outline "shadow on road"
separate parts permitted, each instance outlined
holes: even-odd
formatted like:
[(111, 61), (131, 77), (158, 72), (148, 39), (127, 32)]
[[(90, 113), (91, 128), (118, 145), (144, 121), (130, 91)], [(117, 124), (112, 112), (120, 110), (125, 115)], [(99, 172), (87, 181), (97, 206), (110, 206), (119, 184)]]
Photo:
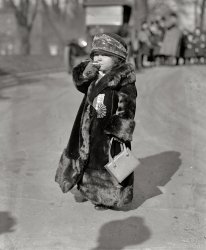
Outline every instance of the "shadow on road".
[(137, 245), (149, 239), (151, 235), (151, 233), (147, 226), (144, 223), (144, 222), (143, 218), (139, 217), (129, 217), (129, 218), (121, 220), (112, 221), (108, 223), (104, 224), (100, 230), (98, 240), (98, 246), (94, 248), (90, 249), (93, 250), (103, 250), (101, 249), (109, 250), (113, 249), (120, 250), (125, 248), (129, 246), (132, 246)]
[(11, 216), (9, 212), (5, 211), (1, 212), (0, 213), (0, 235), (6, 233), (10, 233), (14, 231), (13, 227), (16, 225), (16, 219)]
[(171, 179), (174, 174), (179, 168), (182, 162), (180, 158), (181, 153), (174, 151), (166, 151), (168, 152), (163, 152), (159, 154), (150, 156), (148, 157), (139, 159), (140, 163), (135, 173), (134, 193), (134, 197), (133, 202), (131, 207), (126, 210), (136, 209), (137, 208), (148, 199), (155, 196), (162, 194), (161, 190), (158, 188), (167, 184)]
[[(158, 195), (162, 194), (161, 190), (158, 188), (166, 185), (171, 179), (171, 178), (179, 168), (182, 162), (181, 157), (180, 159), (181, 153), (174, 151), (167, 151), (159, 154), (154, 155), (144, 158), (140, 158), (139, 161), (140, 163), (138, 167), (135, 171), (134, 182), (134, 196), (132, 204), (127, 205), (122, 208), (116, 210), (119, 211), (125, 211), (133, 210), (137, 208), (141, 205), (148, 199)], [(77, 189), (72, 189), (72, 193), (74, 196), (76, 202), (83, 202), (85, 201)]]

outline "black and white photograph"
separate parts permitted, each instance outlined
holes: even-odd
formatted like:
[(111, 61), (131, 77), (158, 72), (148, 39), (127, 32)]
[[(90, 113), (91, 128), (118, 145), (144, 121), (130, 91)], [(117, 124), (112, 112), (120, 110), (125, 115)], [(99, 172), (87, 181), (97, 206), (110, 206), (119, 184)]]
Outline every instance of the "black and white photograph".
[(206, 250), (206, 0), (0, 0), (0, 250)]

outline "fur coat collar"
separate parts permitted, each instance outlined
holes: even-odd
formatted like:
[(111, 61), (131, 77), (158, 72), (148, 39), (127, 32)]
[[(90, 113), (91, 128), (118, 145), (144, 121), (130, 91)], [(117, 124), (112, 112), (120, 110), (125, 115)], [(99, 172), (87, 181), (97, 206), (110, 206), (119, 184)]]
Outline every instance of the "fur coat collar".
[(95, 81), (91, 84), (89, 89), (87, 95), (90, 101), (92, 102), (95, 97), (103, 90), (108, 87), (112, 89), (117, 89), (122, 87), (128, 84), (135, 82), (136, 77), (134, 68), (132, 64), (128, 63), (126, 63), (114, 68), (109, 72), (102, 77), (99, 81), (98, 84), (95, 85)]

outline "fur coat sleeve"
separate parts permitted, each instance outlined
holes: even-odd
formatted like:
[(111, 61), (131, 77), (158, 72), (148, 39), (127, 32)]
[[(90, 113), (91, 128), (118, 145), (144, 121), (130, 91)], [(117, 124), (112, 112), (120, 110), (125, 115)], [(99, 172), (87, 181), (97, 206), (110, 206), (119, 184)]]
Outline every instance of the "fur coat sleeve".
[(134, 115), (135, 117), (137, 92), (136, 90), (135, 83), (131, 83), (122, 87), (117, 91), (118, 101), (116, 112), (112, 115), (105, 127), (105, 133), (106, 133), (117, 138), (122, 141), (132, 141), (132, 137), (135, 126)]
[(133, 65), (129, 63), (125, 63), (118, 68), (111, 72), (111, 77), (109, 77), (109, 85), (115, 92), (117, 96), (117, 106), (114, 113), (109, 120), (105, 127), (105, 133), (118, 138), (119, 140), (126, 141), (132, 141), (132, 137), (135, 126), (135, 122), (134, 120), (136, 109), (136, 105), (137, 91), (135, 83), (136, 81), (136, 73)]
[(90, 61), (88, 60), (82, 62), (75, 67), (74, 66), (73, 73), (73, 77), (74, 83), (77, 89), (78, 90), (83, 93), (86, 94), (89, 86), (90, 86), (91, 82), (95, 81), (97, 79), (97, 75), (92, 78), (93, 79), (86, 77), (83, 76), (83, 72)]

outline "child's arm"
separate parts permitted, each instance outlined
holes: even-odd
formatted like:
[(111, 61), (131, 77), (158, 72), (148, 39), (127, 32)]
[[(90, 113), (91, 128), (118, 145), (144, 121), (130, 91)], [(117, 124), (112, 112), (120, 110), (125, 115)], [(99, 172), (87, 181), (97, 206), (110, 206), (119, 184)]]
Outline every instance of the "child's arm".
[(96, 80), (98, 76), (98, 65), (95, 64), (88, 60), (83, 62), (82, 62), (73, 68), (73, 77), (74, 83), (77, 89), (81, 92), (85, 94), (86, 93), (88, 88), (92, 81)]

